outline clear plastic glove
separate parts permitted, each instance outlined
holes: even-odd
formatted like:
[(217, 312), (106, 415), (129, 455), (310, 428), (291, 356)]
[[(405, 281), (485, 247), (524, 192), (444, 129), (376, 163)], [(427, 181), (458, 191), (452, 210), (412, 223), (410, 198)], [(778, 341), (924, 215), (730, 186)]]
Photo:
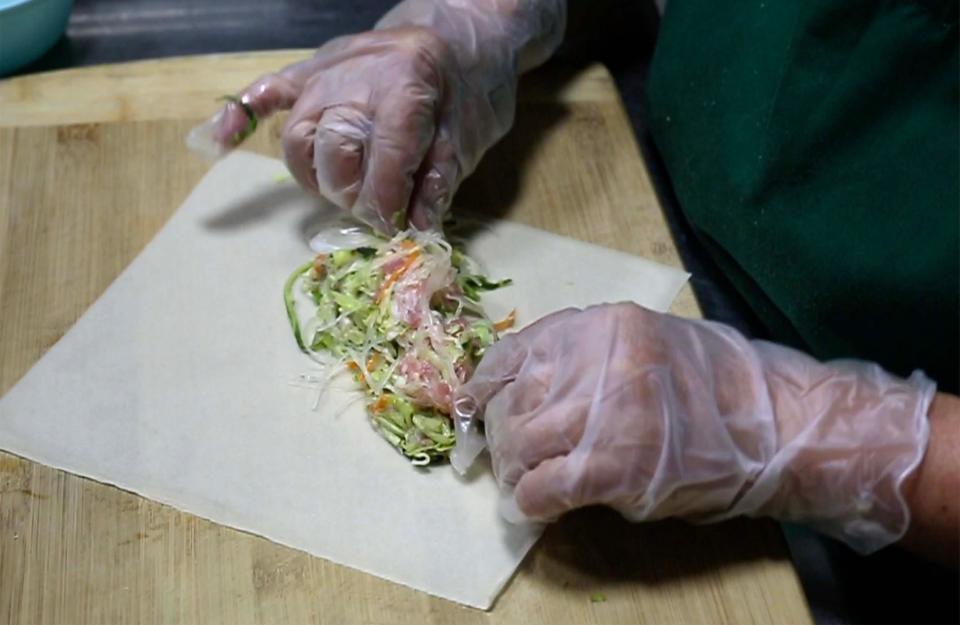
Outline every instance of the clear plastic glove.
[(459, 413), (482, 412), (495, 475), (503, 488), (513, 492), (518, 509), (531, 519), (549, 520), (573, 508), (595, 504), (612, 506), (633, 521), (677, 517), (704, 522), (745, 515), (808, 523), (866, 553), (901, 538), (910, 521), (900, 487), (923, 458), (928, 437), (927, 411), (935, 386), (918, 371), (908, 380), (898, 379), (870, 363), (848, 361), (821, 363), (797, 351), (769, 343), (748, 340), (728, 326), (659, 314), (630, 303), (558, 312), (493, 345), (454, 402)]
[(408, 220), (419, 229), (438, 228), (459, 183), (470, 174), (485, 151), (507, 132), (513, 121), (518, 74), (545, 61), (562, 40), (565, 16), (565, 0), (406, 0), (387, 13), (371, 32), (335, 39), (320, 47), (313, 58), (258, 79), (210, 120), (189, 133), (188, 146), (216, 158), (240, 143), (256, 128), (256, 122), (279, 110), (292, 109), (283, 131), (283, 148), (288, 168), (301, 185), (322, 195), (379, 230), (391, 233)]

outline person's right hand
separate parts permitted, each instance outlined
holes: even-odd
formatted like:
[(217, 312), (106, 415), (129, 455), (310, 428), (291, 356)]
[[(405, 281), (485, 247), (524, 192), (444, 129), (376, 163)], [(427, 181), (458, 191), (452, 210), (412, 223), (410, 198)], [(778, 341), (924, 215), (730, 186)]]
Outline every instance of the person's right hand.
[(518, 72), (546, 59), (562, 37), (564, 5), (560, 0), (449, 2), (442, 0), (407, 0), (388, 13), (373, 31), (335, 39), (322, 46), (312, 58), (263, 77), (246, 88), (214, 118), (191, 133), (190, 145), (220, 155), (246, 138), (250, 115), (259, 120), (285, 108), (291, 110), (283, 131), (283, 150), (290, 172), (304, 188), (319, 193), (382, 232), (392, 232), (408, 221), (419, 229), (440, 228), (441, 219), (462, 179), (472, 172), (484, 152), (508, 131), (513, 119)]
[(890, 375), (874, 364), (850, 361), (819, 362), (796, 350), (760, 341), (749, 341), (729, 326), (656, 313), (631, 303), (557, 312), (490, 346), (471, 379), (457, 391), (454, 403), (458, 416), (482, 411), (494, 473), (502, 487), (513, 494), (518, 508), (529, 518), (547, 521), (577, 507), (598, 504), (610, 506), (636, 521), (676, 517), (702, 521), (746, 515), (807, 522), (861, 550), (870, 551), (901, 537), (910, 521), (901, 486), (922, 459), (928, 438), (927, 413), (935, 386), (919, 372), (908, 381)]

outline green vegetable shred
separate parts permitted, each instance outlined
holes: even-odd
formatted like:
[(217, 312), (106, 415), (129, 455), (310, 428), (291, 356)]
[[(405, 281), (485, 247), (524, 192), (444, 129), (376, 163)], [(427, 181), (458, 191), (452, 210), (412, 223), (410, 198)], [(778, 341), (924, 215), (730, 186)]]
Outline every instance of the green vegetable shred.
[(450, 416), (453, 393), (469, 377), (484, 352), (514, 320), (514, 312), (498, 324), (489, 320), (481, 306), (482, 293), (508, 285), (510, 280), (492, 281), (476, 272), (476, 264), (436, 233), (407, 230), (388, 240), (377, 240), (377, 244), (318, 255), (314, 260), (297, 268), (285, 283), (284, 301), (297, 346), (316, 359), (338, 367), (344, 364), (367, 395), (367, 411), (374, 430), (416, 465), (423, 465), (447, 458), (456, 441)]

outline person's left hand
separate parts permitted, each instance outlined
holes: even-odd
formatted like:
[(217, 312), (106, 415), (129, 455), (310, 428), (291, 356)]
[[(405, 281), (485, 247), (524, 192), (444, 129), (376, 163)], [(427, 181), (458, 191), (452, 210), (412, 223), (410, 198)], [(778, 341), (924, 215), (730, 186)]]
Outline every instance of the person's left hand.
[(330, 40), (318, 49), (312, 58), (261, 77), (228, 102), (212, 119), (191, 131), (187, 142), (193, 149), (216, 157), (239, 145), (261, 120), (281, 110), (291, 110), (282, 133), (285, 160), (293, 176), (306, 189), (320, 195), (385, 234), (411, 225), (419, 229), (438, 229), (461, 181), (473, 171), (483, 154), (506, 133), (513, 121), (518, 75), (546, 60), (562, 39), (565, 17), (565, 1), (503, 2), (496, 0), (404, 0), (384, 16), (373, 30)]
[(228, 103), (217, 117), (199, 132), (212, 132), (213, 145), (224, 151), (243, 139), (249, 113), (262, 120), (280, 109), (292, 109), (282, 132), (285, 160), (294, 178), (307, 190), (319, 194), (382, 232), (393, 232), (409, 220), (418, 229), (438, 228), (459, 182), (470, 173), (484, 152), (505, 133), (512, 121), (516, 74), (502, 75), (511, 65), (488, 62), (477, 52), (471, 77), (484, 68), (492, 75), (486, 82), (505, 85), (494, 99), (484, 88), (486, 83), (467, 80), (463, 57), (473, 52), (421, 26), (383, 29), (335, 39), (322, 46), (313, 58), (265, 76), (246, 88), (235, 102)]

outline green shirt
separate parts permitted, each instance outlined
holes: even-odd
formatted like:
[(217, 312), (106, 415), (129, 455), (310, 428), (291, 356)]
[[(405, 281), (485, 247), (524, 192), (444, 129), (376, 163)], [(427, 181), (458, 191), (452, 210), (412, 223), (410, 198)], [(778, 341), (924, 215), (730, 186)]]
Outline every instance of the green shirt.
[(944, 389), (957, 391), (960, 312), (960, 173), (958, 108), (958, 13), (957, 2), (817, 0), (680, 0), (667, 4), (648, 83), (649, 124), (684, 211), (705, 246), (777, 340), (802, 348), (822, 359), (850, 357), (872, 360), (901, 375), (921, 368)]

